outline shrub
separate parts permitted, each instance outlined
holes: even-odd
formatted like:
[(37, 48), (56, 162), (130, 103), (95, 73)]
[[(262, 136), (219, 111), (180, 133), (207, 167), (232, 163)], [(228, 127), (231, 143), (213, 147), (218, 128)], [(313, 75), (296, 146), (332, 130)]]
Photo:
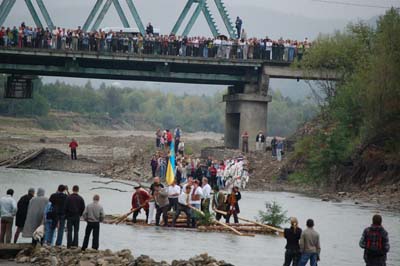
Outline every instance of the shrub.
[(275, 201), (271, 201), (273, 202), (266, 202), (266, 211), (259, 211), (259, 215), (256, 219), (262, 223), (277, 227), (281, 227), (281, 225), (289, 221), (289, 218), (285, 215), (287, 215), (287, 211), (284, 211), (281, 205), (280, 205)]

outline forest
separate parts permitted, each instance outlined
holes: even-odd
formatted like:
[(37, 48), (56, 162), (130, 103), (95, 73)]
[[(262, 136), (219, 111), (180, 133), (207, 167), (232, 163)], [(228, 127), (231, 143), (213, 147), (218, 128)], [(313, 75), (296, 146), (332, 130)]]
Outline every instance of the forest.
[[(115, 120), (123, 120), (133, 115), (144, 120), (152, 127), (173, 128), (179, 125), (187, 132), (208, 131), (222, 133), (224, 129), (224, 119), (225, 105), (222, 101), (222, 91), (212, 96), (200, 95), (176, 95), (172, 93), (165, 93), (155, 90), (146, 90), (138, 88), (119, 88), (103, 84), (98, 88), (93, 88), (89, 80), (84, 86), (71, 85), (64, 82), (46, 83), (39, 81), (35, 86), (33, 99), (8, 99), (0, 98), (0, 115), (20, 117), (35, 117), (39, 122), (48, 120), (47, 116), (51, 110), (77, 113), (91, 117), (105, 116)], [(287, 136), (293, 133), (299, 125), (310, 119), (316, 114), (317, 108), (310, 100), (294, 101), (287, 97), (282, 96), (279, 90), (271, 91), (273, 100), (269, 107), (268, 134), (272, 135)], [(4, 89), (4, 77), (0, 81), (0, 90)], [(52, 129), (52, 125), (45, 128)], [(5, 94), (1, 90), (0, 95)]]

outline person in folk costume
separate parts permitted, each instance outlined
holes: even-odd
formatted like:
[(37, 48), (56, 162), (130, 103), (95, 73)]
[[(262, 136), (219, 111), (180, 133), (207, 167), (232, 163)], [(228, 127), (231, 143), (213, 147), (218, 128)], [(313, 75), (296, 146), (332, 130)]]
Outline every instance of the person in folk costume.
[(227, 197), (226, 202), (227, 206), (227, 210), (226, 223), (229, 223), (230, 219), (230, 218), (233, 214), (235, 224), (236, 223), (239, 223), (238, 215), (240, 212), (240, 210), (238, 202), (241, 198), (241, 194), (238, 187), (237, 186), (233, 187), (232, 191)]

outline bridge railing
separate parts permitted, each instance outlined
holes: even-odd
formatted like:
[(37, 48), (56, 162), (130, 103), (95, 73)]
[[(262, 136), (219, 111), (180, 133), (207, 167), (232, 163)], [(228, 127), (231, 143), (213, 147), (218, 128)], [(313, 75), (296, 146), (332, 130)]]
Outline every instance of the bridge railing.
[(254, 60), (260, 60), (280, 62), (292, 62), (296, 60), (301, 60), (306, 48), (303, 46), (299, 46), (288, 44), (276, 44), (268, 45), (264, 42), (235, 42), (220, 44), (213, 41), (206, 41), (198, 43), (188, 43), (181, 40), (176, 40), (168, 41), (133, 37), (107, 38), (98, 38), (86, 36), (82, 37), (73, 36), (71, 37), (64, 36), (54, 37), (41, 36), (41, 37), (30, 35), (21, 37), (8, 34), (4, 34), (0, 39), (0, 48), (13, 48), (58, 50), (106, 53), (113, 53), (139, 55), (154, 55), (211, 58)]

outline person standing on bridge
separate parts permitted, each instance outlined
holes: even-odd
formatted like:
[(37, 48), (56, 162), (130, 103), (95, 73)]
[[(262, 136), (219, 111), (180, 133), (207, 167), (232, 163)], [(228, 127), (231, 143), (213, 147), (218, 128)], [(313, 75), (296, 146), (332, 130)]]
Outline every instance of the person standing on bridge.
[(72, 139), (69, 145), (69, 146), (71, 150), (71, 160), (77, 160), (77, 150), (78, 144), (76, 140), (74, 139)]
[(239, 16), (238, 15), (235, 23), (235, 24), (237, 32), (237, 37), (239, 40), (241, 36), (241, 32), (242, 24), (243, 23)]
[(247, 153), (248, 153), (248, 144), (249, 136), (247, 132), (248, 131), (245, 131), (242, 136), (242, 152)]
[(149, 22), (146, 28), (146, 34), (149, 35), (153, 35), (154, 34), (154, 30), (152, 24)]

